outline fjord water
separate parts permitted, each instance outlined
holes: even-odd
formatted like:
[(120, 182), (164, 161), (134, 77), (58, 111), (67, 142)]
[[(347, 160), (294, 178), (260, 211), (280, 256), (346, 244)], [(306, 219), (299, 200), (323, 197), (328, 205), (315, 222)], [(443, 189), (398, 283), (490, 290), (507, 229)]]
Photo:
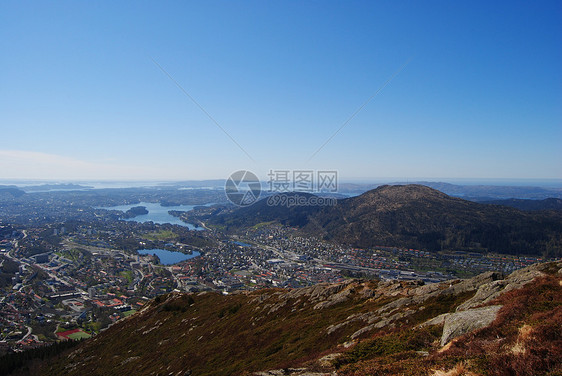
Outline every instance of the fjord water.
[(182, 211), (186, 212), (192, 210), (196, 206), (194, 205), (162, 206), (158, 203), (141, 202), (136, 204), (123, 205), (108, 207), (97, 207), (97, 209), (113, 210), (117, 210), (125, 212), (134, 207), (142, 206), (146, 208), (148, 212), (148, 214), (139, 215), (132, 218), (124, 219), (128, 221), (135, 221), (141, 223), (151, 221), (158, 224), (174, 224), (188, 227), (191, 230), (203, 230), (203, 228), (194, 226), (194, 225), (184, 222), (178, 218), (173, 216), (168, 213), (170, 211)]
[(160, 263), (164, 265), (171, 265), (196, 257), (200, 255), (200, 252), (194, 251), (190, 254), (185, 254), (180, 252), (176, 252), (160, 249), (146, 249), (144, 250), (138, 250), (138, 254), (145, 255), (149, 254), (152, 255), (156, 255), (160, 259)]

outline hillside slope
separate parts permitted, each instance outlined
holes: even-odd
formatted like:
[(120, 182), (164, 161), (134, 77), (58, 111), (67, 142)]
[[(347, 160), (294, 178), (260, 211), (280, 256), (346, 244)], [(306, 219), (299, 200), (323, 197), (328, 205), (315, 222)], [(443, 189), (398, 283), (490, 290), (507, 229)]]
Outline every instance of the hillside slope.
[(506, 277), (490, 272), (467, 280), (425, 285), (421, 282), (384, 282), (352, 280), (341, 284), (326, 284), (291, 290), (268, 289), (225, 296), (215, 293), (184, 294), (172, 293), (156, 299), (137, 313), (82, 344), (64, 356), (45, 365), (39, 373), (43, 375), (277, 375), (390, 375), (394, 374), (433, 375), (439, 370), (464, 369), (479, 375), (540, 375), (561, 373), (562, 327), (562, 262), (534, 265)]

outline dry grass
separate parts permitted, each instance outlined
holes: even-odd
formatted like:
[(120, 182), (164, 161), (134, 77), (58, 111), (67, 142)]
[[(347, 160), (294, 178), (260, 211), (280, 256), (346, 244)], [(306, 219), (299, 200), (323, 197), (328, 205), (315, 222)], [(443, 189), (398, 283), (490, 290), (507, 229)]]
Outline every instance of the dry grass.
[(532, 327), (528, 324), (524, 324), (520, 329), (519, 327), (519, 334), (516, 343), (512, 346), (510, 350), (512, 354), (516, 355), (520, 355), (526, 353), (525, 342), (532, 338), (531, 335), (532, 331)]
[(478, 376), (478, 374), (476, 374), (470, 371), (467, 367), (464, 361), (456, 365), (451, 369), (447, 371), (441, 370), (434, 370), (431, 376)]

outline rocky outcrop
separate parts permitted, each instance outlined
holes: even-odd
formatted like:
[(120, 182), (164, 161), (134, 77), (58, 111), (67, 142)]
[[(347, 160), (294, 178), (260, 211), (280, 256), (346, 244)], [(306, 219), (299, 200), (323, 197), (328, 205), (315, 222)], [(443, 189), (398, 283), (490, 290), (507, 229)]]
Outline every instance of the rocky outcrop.
[(337, 284), (333, 284), (323, 283), (312, 286), (292, 290), (285, 294), (286, 299), (297, 299), (302, 297), (311, 303), (324, 301), (331, 298), (334, 295), (356, 283), (357, 282), (352, 281)]
[(317, 372), (312, 372), (305, 368), (290, 368), (286, 369), (272, 370), (268, 371), (253, 373), (254, 376), (328, 376), (335, 375), (335, 373)]
[(451, 314), (449, 313), (443, 313), (445, 314), (441, 314), (427, 321), (420, 325), (420, 327), (423, 327), (435, 325), (444, 325), (445, 319)]
[[(441, 345), (445, 345), (453, 339), (461, 335), (469, 332), (489, 325), (496, 317), (501, 306), (486, 306), (479, 308), (475, 308), (487, 304), (504, 293), (512, 290), (521, 288), (528, 283), (532, 282), (536, 278), (544, 275), (544, 270), (553, 266), (562, 269), (562, 261), (555, 264), (536, 264), (516, 271), (503, 279), (497, 279), (502, 275), (492, 272), (483, 274), (450, 287), (458, 292), (469, 291), (477, 287), (477, 291), (474, 296), (458, 306), (455, 313), (446, 313), (435, 317), (425, 322), (422, 326), (437, 325), (444, 325), (443, 334), (441, 340)], [(442, 291), (446, 293), (448, 289)]]
[(345, 302), (345, 301), (349, 300), (354, 293), (356, 291), (351, 287), (331, 296), (327, 299), (321, 302), (316, 304), (313, 309), (320, 309), (327, 308), (334, 305)]
[(457, 307), (457, 311), (465, 311), (489, 302), (499, 296), (505, 288), (508, 283), (504, 280), (499, 280), (488, 283), (482, 285), (478, 290), (474, 296), (468, 300)]
[(449, 314), (444, 317), (444, 326), (441, 341), (441, 346), (443, 346), (455, 338), (471, 331), (485, 327), (492, 323), (495, 319), (499, 310), (503, 306), (495, 305), (493, 306), (483, 307)]
[(535, 264), (525, 268), (515, 271), (504, 279), (499, 280), (495, 280), (485, 283), (480, 284), (476, 293), (473, 297), (457, 307), (457, 311), (462, 311), (486, 304), (504, 293), (515, 289), (519, 289), (536, 278), (544, 275), (544, 270), (554, 265), (555, 267), (562, 268), (562, 261), (555, 264)]
[(498, 305), (490, 306), (466, 310), (459, 312), (441, 314), (427, 321), (420, 326), (422, 327), (434, 325), (443, 325), (443, 331), (440, 343), (442, 347), (452, 340), (471, 331), (485, 327), (492, 323), (495, 319), (499, 310), (502, 306)]

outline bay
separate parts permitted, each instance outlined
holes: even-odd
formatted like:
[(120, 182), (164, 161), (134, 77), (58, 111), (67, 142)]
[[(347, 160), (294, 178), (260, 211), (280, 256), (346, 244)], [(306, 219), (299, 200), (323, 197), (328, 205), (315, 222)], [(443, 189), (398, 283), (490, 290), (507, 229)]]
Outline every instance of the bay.
[(96, 207), (96, 209), (117, 210), (125, 212), (134, 207), (142, 206), (146, 208), (148, 212), (148, 214), (139, 215), (132, 218), (124, 219), (128, 221), (134, 221), (142, 223), (151, 221), (158, 224), (164, 224), (168, 223), (187, 227), (191, 230), (204, 230), (200, 227), (197, 227), (192, 224), (184, 222), (178, 218), (173, 216), (168, 213), (170, 211), (188, 211), (193, 210), (194, 207), (200, 205), (189, 205), (167, 206), (162, 206), (158, 203), (141, 202), (136, 204), (123, 205), (108, 207)]
[(200, 253), (196, 251), (192, 251), (192, 254), (185, 254), (180, 252), (176, 252), (160, 249), (145, 249), (143, 250), (138, 250), (138, 254), (145, 255), (149, 254), (152, 255), (156, 255), (160, 259), (160, 263), (164, 265), (171, 265), (196, 257), (200, 255)]

